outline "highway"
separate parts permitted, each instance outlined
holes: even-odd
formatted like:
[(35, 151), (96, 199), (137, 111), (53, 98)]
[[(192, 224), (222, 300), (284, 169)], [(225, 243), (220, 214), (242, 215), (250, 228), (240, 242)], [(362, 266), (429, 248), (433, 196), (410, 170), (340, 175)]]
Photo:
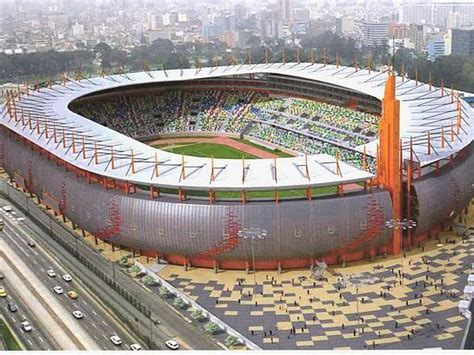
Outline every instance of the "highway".
[[(211, 350), (223, 349), (213, 339), (206, 336), (195, 326), (183, 318), (160, 298), (141, 287), (128, 276), (123, 273), (80, 238), (75, 237), (72, 233), (33, 203), (24, 193), (6, 185), (5, 181), (1, 178), (0, 187), (12, 201), (20, 205), (28, 216), (24, 215), (14, 204), (4, 199), (0, 199), (0, 205), (11, 204), (20, 220), (24, 218), (21, 223), (22, 228), (30, 238), (36, 242), (37, 246), (41, 246), (56, 258), (66, 270), (75, 270), (68, 273), (80, 281), (97, 298), (101, 299), (120, 319), (127, 329), (131, 329), (143, 339), (139, 344), (143, 346), (148, 345), (152, 349), (163, 349), (165, 340), (174, 339), (180, 344), (182, 349)], [(61, 239), (51, 237), (52, 233)], [(114, 282), (116, 286), (115, 290), (111, 287)], [(49, 266), (43, 263), (43, 269)], [(118, 287), (121, 292), (115, 291)]]
[[(39, 243), (34, 247), (29, 247), (28, 242), (33, 241), (32, 234), (27, 225), (32, 222), (19, 213), (15, 216), (2, 210), (0, 216), (5, 224), (1, 234), (10, 247), (25, 260), (30, 264), (31, 270), (55, 296), (70, 314), (77, 309), (84, 314), (84, 319), (75, 319), (78, 327), (82, 327), (95, 341), (102, 350), (129, 350), (131, 344), (137, 343), (110, 313), (86, 290), (76, 278), (74, 273), (64, 267), (59, 259), (49, 254)], [(110, 337), (116, 333), (124, 343), (120, 346), (116, 346), (111, 342)], [(67, 295), (68, 291), (75, 291), (79, 296), (75, 301)], [(64, 294), (56, 294), (53, 289), (56, 286), (62, 286)], [(49, 277), (46, 272), (51, 268), (56, 272), (56, 277)], [(61, 277), (66, 274), (71, 275), (73, 280), (68, 283)], [(7, 200), (0, 199), (0, 205), (4, 206), (8, 204)]]
[[(0, 304), (1, 314), (23, 345), (28, 350), (60, 350), (59, 346), (51, 335), (47, 331), (37, 319), (32, 311), (15, 290), (9, 282), (8, 277), (5, 279), (0, 281), (0, 285), (4, 287), (8, 293), (7, 298), (0, 298)], [(22, 328), (20, 323), (25, 320), (29, 322), (33, 329), (31, 332), (25, 332)], [(15, 312), (11, 312), (8, 308), (8, 302), (14, 303), (19, 309)]]

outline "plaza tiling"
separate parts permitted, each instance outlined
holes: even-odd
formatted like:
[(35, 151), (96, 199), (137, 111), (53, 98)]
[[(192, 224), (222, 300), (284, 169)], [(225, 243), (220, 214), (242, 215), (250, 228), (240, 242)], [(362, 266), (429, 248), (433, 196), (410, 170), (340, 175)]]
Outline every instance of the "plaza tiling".
[[(474, 259), (474, 233), (464, 241), (445, 231), (439, 236), (442, 245), (435, 239), (424, 250), (414, 249), (403, 258), (403, 272), (401, 267), (402, 258), (383, 259), (344, 268), (331, 268), (326, 272), (327, 282), (312, 280), (310, 270), (286, 271), (282, 273), (261, 271), (256, 274), (257, 285), (254, 287), (254, 276), (241, 271), (222, 271), (216, 274), (213, 270), (193, 269), (186, 271), (181, 266), (166, 266), (159, 274), (228, 324), (264, 349), (362, 349), (367, 348), (386, 349), (418, 349), (432, 347), (441, 347), (447, 349), (460, 349), (467, 319), (458, 313), (458, 304)], [(446, 239), (453, 240), (456, 244), (446, 243)], [(356, 316), (358, 306), (360, 319)], [(355, 299), (358, 290), (359, 302)]]
[[(474, 260), (474, 209), (472, 200), (468, 216), (463, 219), (470, 231), (468, 239), (463, 240), (450, 231), (441, 232), (437, 239), (429, 240), (422, 248), (415, 248), (404, 253), (405, 257), (380, 258), (373, 262), (362, 262), (350, 264), (346, 267), (329, 267), (324, 276), (328, 281), (315, 281), (310, 270), (272, 271), (256, 271), (256, 286), (253, 274), (247, 274), (243, 271), (220, 270), (217, 274), (212, 269), (194, 268), (186, 270), (181, 266), (169, 265), (160, 270), (159, 275), (239, 332), (264, 349), (303, 349), (307, 350), (356, 349), (419, 349), (440, 347), (444, 349), (460, 349), (468, 319), (459, 314), (458, 303), (463, 297), (463, 291)], [(128, 251), (116, 248), (113, 252), (111, 245), (97, 239), (86, 232), (85, 241), (110, 260), (117, 261), (123, 256), (132, 257)], [(135, 256), (144, 265), (154, 263), (157, 259)]]

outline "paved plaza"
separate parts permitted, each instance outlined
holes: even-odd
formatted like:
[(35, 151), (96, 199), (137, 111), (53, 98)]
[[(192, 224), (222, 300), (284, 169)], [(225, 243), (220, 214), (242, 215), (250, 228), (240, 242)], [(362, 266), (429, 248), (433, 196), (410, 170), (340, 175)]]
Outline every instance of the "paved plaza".
[[(168, 265), (160, 270), (159, 275), (258, 345), (265, 349), (419, 349), (431, 347), (441, 347), (445, 349), (459, 349), (468, 320), (458, 313), (458, 303), (463, 297), (463, 291), (474, 260), (474, 210), (471, 205), (467, 223), (470, 228), (469, 238), (463, 240), (450, 231), (441, 232), (438, 238), (425, 242), (423, 249), (417, 248), (405, 252), (403, 257), (378, 258), (373, 262), (350, 263), (344, 268), (337, 266), (329, 267), (323, 276), (328, 280), (320, 281), (313, 279), (311, 270), (257, 271), (254, 285), (254, 275), (242, 271), (222, 270), (217, 273), (210, 269), (192, 268), (186, 270), (181, 266)], [(111, 260), (117, 261), (123, 256), (131, 257), (131, 253), (96, 239), (86, 231), (85, 241)], [(135, 260), (150, 265), (157, 259), (136, 256)]]
[(449, 232), (440, 233), (439, 239), (426, 243), (424, 252), (419, 248), (406, 253), (405, 258), (380, 259), (372, 263), (360, 263), (343, 268), (329, 268), (325, 275), (327, 281), (312, 280), (310, 270), (285, 271), (281, 273), (260, 271), (255, 275), (258, 284), (254, 285), (254, 277), (241, 271), (221, 271), (217, 274), (212, 270), (192, 268), (186, 272), (181, 266), (167, 266), (158, 274), (264, 349), (386, 349), (418, 349), (430, 347), (441, 347), (447, 349), (460, 349), (467, 320), (459, 314), (458, 307), (474, 258), (474, 230), (471, 234), (469, 240), (462, 240)]

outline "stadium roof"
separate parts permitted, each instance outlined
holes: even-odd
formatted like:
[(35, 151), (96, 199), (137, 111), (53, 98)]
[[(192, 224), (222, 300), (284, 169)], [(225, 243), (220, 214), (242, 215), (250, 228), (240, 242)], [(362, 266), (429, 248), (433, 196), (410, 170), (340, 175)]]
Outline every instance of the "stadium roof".
[[(277, 74), (313, 80), (339, 86), (382, 99), (388, 71), (371, 71), (333, 65), (304, 63), (241, 65), (109, 75), (76, 81), (70, 80), (36, 91), (32, 91), (16, 100), (17, 120), (8, 116), (6, 105), (1, 110), (0, 123), (73, 165), (97, 174), (138, 184), (187, 189), (248, 190), (289, 189), (351, 183), (364, 181), (374, 175), (342, 162), (337, 171), (335, 158), (322, 154), (308, 156), (308, 177), (304, 156), (276, 159), (276, 177), (273, 159), (245, 160), (244, 166), (242, 160), (201, 158), (179, 155), (155, 149), (70, 111), (68, 105), (77, 98), (102, 90), (149, 83), (180, 81), (235, 75), (266, 73)], [(415, 159), (425, 165), (447, 157), (470, 144), (474, 135), (473, 123), (474, 113), (472, 108), (461, 99), (461, 128), (450, 129), (458, 119), (457, 100), (452, 98), (450, 90), (432, 87), (431, 91), (429, 85), (397, 77), (397, 96), (400, 101), (400, 126), (405, 158), (409, 158), (408, 143), (412, 136)], [(376, 155), (377, 140), (366, 145), (368, 154)], [(32, 129), (29, 128), (28, 118), (20, 119), (22, 110), (25, 117), (32, 116)], [(158, 158), (158, 177), (155, 173), (155, 153)], [(53, 127), (57, 128), (57, 144), (53, 138)], [(113, 146), (114, 168), (111, 163), (112, 150)], [(97, 150), (98, 164), (93, 158)], [(40, 133), (35, 129), (39, 121)], [(47, 138), (45, 129), (47, 125), (49, 133)], [(211, 179), (213, 169), (215, 176)]]

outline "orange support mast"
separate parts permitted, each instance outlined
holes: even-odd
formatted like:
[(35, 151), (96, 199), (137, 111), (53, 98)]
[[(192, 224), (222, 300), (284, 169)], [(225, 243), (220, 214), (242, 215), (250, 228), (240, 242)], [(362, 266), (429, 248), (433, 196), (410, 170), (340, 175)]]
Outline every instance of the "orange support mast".
[[(377, 179), (379, 184), (390, 192), (392, 199), (392, 211), (394, 219), (401, 219), (402, 215), (401, 208), (401, 176), (400, 165), (401, 161), (400, 156), (400, 102), (395, 98), (396, 82), (394, 74), (390, 72), (386, 83), (383, 101), (383, 109), (382, 118), (379, 124), (379, 134), (380, 144), (379, 149)], [(391, 245), (391, 250), (393, 254), (397, 254), (401, 252), (401, 240), (402, 234), (401, 229), (394, 229)]]

